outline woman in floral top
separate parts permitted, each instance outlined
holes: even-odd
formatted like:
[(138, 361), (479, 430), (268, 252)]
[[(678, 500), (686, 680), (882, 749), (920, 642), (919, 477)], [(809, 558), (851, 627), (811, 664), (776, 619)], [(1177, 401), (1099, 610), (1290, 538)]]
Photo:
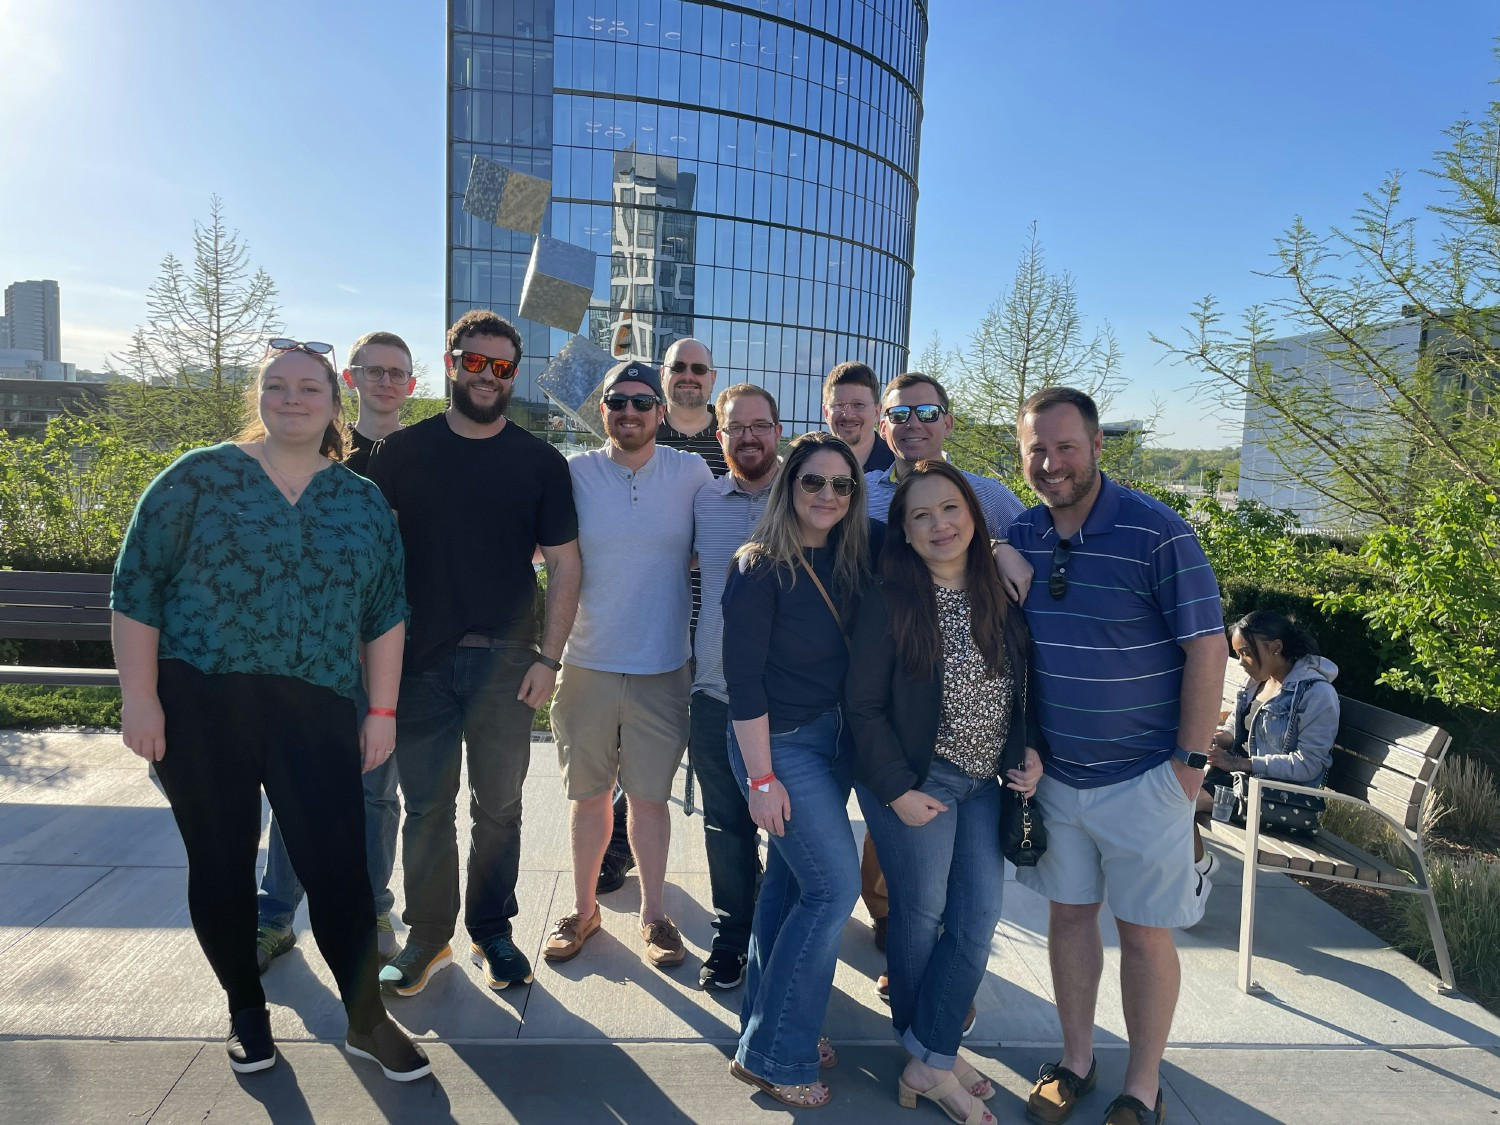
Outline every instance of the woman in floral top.
[[(1034, 711), (1027, 705), (1028, 635), (1021, 612), (1008, 604), (989, 544), (979, 501), (962, 474), (943, 461), (923, 461), (903, 480), (892, 501), (880, 563), (881, 583), (860, 605), (845, 698), (855, 748), (856, 793), (888, 881), (891, 908), (887, 947), (893, 1025), (909, 1057), (897, 1086), (901, 1104), (914, 1107), (919, 1096), (937, 1102), (953, 1120), (974, 1125), (994, 1125), (982, 1102), (995, 1094), (994, 1085), (958, 1055), (963, 1023), (986, 968), (993, 932), (1000, 916), (1004, 876), (1001, 821), (1009, 802), (1000, 784), (1029, 797), (1042, 773)], [(1002, 759), (1022, 764), (1000, 776)]]
[[(406, 618), (402, 548), (393, 516), (376, 487), (339, 463), (345, 440), (337, 375), (325, 344), (276, 340), (256, 376), (254, 420), (239, 440), (188, 452), (153, 481), (140, 500), (116, 564), (112, 597), (114, 642), (121, 680), (123, 737), (128, 748), (155, 764), (189, 856), (188, 901), (195, 932), (229, 1000), (229, 1064), (240, 1073), (268, 1069), (277, 1059), (256, 959), (256, 868), (263, 786), (308, 899), (314, 935), (337, 981), (349, 1020), (347, 1050), (378, 1062), (389, 1078), (406, 1081), (430, 1072), (426, 1057), (387, 1016), (379, 995), (372, 893), (365, 868), (361, 773), (386, 761), (394, 747), (395, 713)], [(366, 716), (352, 714), (362, 655), (370, 706)]]

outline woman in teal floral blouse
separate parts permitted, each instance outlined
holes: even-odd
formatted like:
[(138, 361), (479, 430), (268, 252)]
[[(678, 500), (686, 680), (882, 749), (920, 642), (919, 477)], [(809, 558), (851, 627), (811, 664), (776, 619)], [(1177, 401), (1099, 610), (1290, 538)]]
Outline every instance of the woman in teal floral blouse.
[[(241, 1072), (267, 1069), (277, 1058), (256, 960), (256, 865), (263, 788), (275, 811), (294, 866), (307, 891), (314, 936), (337, 981), (349, 1019), (347, 1050), (379, 1063), (388, 1077), (405, 1081), (430, 1072), (426, 1057), (389, 1018), (379, 997), (372, 893), (365, 868), (361, 773), (385, 761), (394, 748), (396, 703), (406, 618), (402, 548), (393, 515), (375, 486), (338, 463), (345, 447), (338, 378), (326, 344), (277, 339), (258, 373), (252, 422), (240, 440), (191, 451), (174, 462), (143, 493), (116, 563), (112, 598), (114, 642), (121, 679), (125, 745), (155, 764), (187, 850), (189, 908), (196, 934), (229, 1000), (229, 1065)], [(370, 706), (366, 716), (352, 714), (362, 659)]]

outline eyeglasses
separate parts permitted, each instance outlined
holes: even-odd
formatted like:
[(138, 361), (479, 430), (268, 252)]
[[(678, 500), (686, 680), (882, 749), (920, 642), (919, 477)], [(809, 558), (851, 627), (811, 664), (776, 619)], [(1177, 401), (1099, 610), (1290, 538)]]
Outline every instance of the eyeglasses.
[(672, 363), (669, 367), (669, 371), (674, 374), (679, 374), (689, 369), (697, 376), (704, 376), (712, 369), (708, 364), (700, 362), (688, 363), (679, 360)]
[(1072, 545), (1069, 540), (1063, 539), (1058, 541), (1052, 553), (1050, 573), (1048, 579), (1048, 591), (1053, 599), (1062, 599), (1066, 593), (1068, 586), (1067, 567), (1071, 555)]
[(874, 404), (865, 402), (841, 402), (835, 401), (828, 404), (828, 409), (834, 412), (851, 413), (863, 415), (871, 409)]
[(767, 421), (759, 421), (748, 424), (740, 424), (732, 423), (724, 427), (721, 432), (730, 439), (735, 439), (748, 431), (759, 438), (768, 435), (776, 428), (776, 423)]
[(841, 475), (829, 477), (817, 474), (806, 473), (798, 476), (797, 481), (802, 490), (811, 495), (818, 495), (829, 485), (837, 497), (849, 497), (856, 486), (853, 477)]
[(273, 351), (282, 352), (300, 350), (310, 354), (329, 357), (333, 363), (334, 347), (330, 344), (318, 341), (297, 341), (293, 339), (280, 337), (268, 339), (267, 356)]
[(654, 409), (661, 402), (655, 395), (641, 394), (628, 396), (621, 394), (613, 394), (604, 397), (602, 401), (608, 410), (616, 413), (622, 411), (627, 403), (637, 412), (646, 413)]
[(365, 382), (371, 385), (377, 385), (384, 381), (388, 381), (393, 385), (402, 385), (410, 380), (412, 373), (403, 369), (366, 365), (352, 365), (350, 370), (359, 373), (359, 377)]
[(516, 363), (512, 360), (488, 357), (479, 353), (463, 350), (453, 350), (450, 354), (467, 373), (477, 374), (490, 368), (497, 379), (508, 380), (514, 377), (516, 370)]
[(891, 424), (900, 425), (908, 423), (914, 414), (917, 420), (924, 423), (934, 423), (950, 411), (939, 405), (933, 404), (922, 404), (914, 406), (895, 406), (885, 409), (883, 415)]

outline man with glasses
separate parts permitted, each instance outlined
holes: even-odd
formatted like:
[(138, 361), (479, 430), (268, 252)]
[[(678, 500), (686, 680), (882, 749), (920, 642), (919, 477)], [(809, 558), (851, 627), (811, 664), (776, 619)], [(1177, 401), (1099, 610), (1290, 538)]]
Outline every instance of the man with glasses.
[(1190, 527), (1156, 499), (1116, 484), (1097, 468), (1103, 444), (1096, 405), (1086, 393), (1054, 386), (1029, 397), (1018, 418), (1018, 440), (1026, 478), (1042, 501), (1010, 526), (1008, 538), (1047, 580), (1034, 583), (1024, 606), (1033, 637), (1039, 718), (1051, 750), (1037, 794), (1049, 847), (1036, 867), (1019, 869), (1018, 879), (1050, 900), (1049, 953), (1064, 1046), (1061, 1060), (1043, 1067), (1028, 1100), (1029, 1115), (1044, 1122), (1063, 1122), (1097, 1081), (1092, 1049), (1094, 1016), (1104, 958), (1097, 914), (1106, 895), (1119, 933), (1122, 1002), (1130, 1049), (1122, 1091), (1106, 1110), (1105, 1125), (1157, 1125), (1164, 1113), (1158, 1074), (1178, 995), (1180, 972), (1171, 930), (1195, 921), (1201, 910), (1193, 861), (1193, 812), (1206, 750), (1216, 728), (1227, 652), (1217, 581)]
[[(705, 840), (715, 932), (711, 951), (700, 970), (699, 981), (703, 988), (731, 989), (743, 984), (760, 870), (758, 832), (729, 761), (727, 743), (728, 699), (723, 667), (724, 621), (718, 594), (704, 599), (694, 636), (695, 668), (690, 714), (689, 756), (699, 783), (705, 823)], [(747, 540), (763, 514), (779, 468), (777, 449), (782, 432), (777, 405), (767, 390), (740, 383), (721, 392), (717, 400), (718, 438), (729, 473), (700, 488), (693, 501), (694, 548), (707, 591), (723, 591), (734, 554)]]
[(689, 621), (691, 610), (689, 571), (693, 542), (693, 496), (713, 475), (699, 455), (658, 445), (656, 436), (664, 411), (660, 374), (645, 363), (626, 361), (610, 369), (602, 384), (601, 413), (608, 441), (605, 448), (569, 458), (585, 569), (576, 623), (567, 643), (551, 715), (563, 782), (569, 802), (575, 897), (574, 910), (560, 918), (544, 943), (543, 956), (558, 963), (573, 958), (601, 925), (596, 882), (612, 828), (611, 797), (617, 782), (628, 800), (630, 844), (637, 864), (640, 889), (640, 934), (648, 960), (660, 969), (680, 964), (686, 955), (682, 939), (662, 903), (670, 828), (668, 802), (688, 737), (688, 705), (691, 688)]
[(707, 463), (715, 476), (722, 476), (729, 471), (716, 436), (718, 423), (711, 404), (716, 373), (709, 349), (696, 339), (686, 338), (671, 343), (663, 357), (662, 370), (666, 386), (665, 412), (657, 432), (657, 441), (664, 446), (698, 453)]
[[(376, 331), (359, 338), (349, 350), (349, 365), (341, 375), (358, 397), (358, 420), (352, 432), (346, 465), (360, 473), (366, 473), (370, 450), (379, 441), (400, 428), (399, 412), (415, 385), (410, 351), (404, 341), (393, 333)], [(397, 797), (397, 772), (393, 755), (377, 768), (363, 774), (367, 861), (375, 903), (378, 949), (383, 960), (395, 955), (396, 943), (390, 916), (395, 899), (389, 885), (394, 863), (400, 809)], [(304, 896), (273, 815), (271, 820), (265, 871), (260, 885), (257, 951), (260, 972), (265, 974), (272, 960), (295, 946), (294, 915)], [(369, 700), (358, 698), (356, 714), (363, 714)]]
[[(489, 310), (473, 310), (448, 331), (444, 361), (453, 399), (445, 412), (396, 432), (377, 445), (368, 472), (395, 510), (406, 554), (407, 595), (411, 610), (397, 716), (397, 758), (406, 810), (403, 846), (407, 943), (380, 975), (384, 989), (400, 996), (416, 995), (449, 962), (459, 909), (458, 852), (454, 814), (465, 745), (472, 820), (465, 913), (472, 954), (494, 990), (533, 979), (529, 960), (513, 943), (523, 790), (531, 752), (530, 733), (534, 710), (550, 697), (577, 605), (581, 574), (571, 476), (560, 452), (505, 418), (523, 345), (516, 327)], [(544, 623), (537, 622), (538, 589), (532, 559), (538, 550), (548, 571)]]
[(877, 405), (880, 395), (878, 382), (872, 370), (864, 364), (851, 361), (837, 364), (826, 376), (822, 392), (822, 410), (830, 430), (848, 444), (866, 473), (888, 470), (893, 464), (893, 455), (888, 445), (878, 439), (879, 411)]

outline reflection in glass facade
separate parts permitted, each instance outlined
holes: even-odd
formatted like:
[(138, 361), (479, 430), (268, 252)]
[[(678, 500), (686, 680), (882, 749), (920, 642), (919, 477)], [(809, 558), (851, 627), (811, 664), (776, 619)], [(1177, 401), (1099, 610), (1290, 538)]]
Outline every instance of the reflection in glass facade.
[(745, 380), (771, 389), (793, 431), (818, 426), (821, 377), (837, 362), (858, 359), (887, 379), (906, 367), (926, 11), (926, 0), (746, 0), (741, 4), (686, 0), (450, 0), (448, 228), (450, 322), (472, 307), (490, 307), (517, 321), (526, 341), (511, 417), (535, 430), (561, 425), (533, 381), (569, 334), (519, 320), (517, 310), (532, 239), (471, 217), (461, 207), (473, 153), (552, 182), (553, 199), (541, 232), (597, 252), (594, 297), (581, 333), (615, 355), (658, 362), (669, 343), (690, 334), (709, 344), (719, 371), (718, 387)]

